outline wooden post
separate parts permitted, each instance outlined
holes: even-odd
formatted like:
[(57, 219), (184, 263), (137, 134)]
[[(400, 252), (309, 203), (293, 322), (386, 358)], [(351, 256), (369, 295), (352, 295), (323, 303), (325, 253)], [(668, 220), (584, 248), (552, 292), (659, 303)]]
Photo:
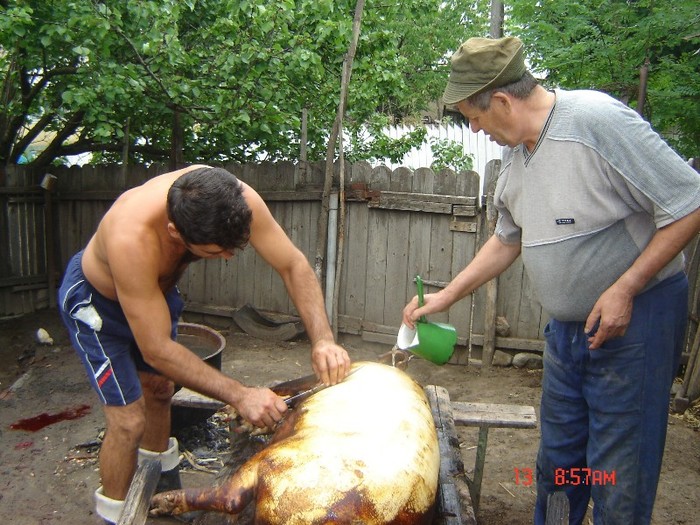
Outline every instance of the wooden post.
[(564, 491), (557, 491), (548, 495), (547, 502), (547, 508), (546, 525), (565, 525), (569, 523), (569, 515), (570, 509), (568, 497)]
[[(486, 296), (484, 328), (484, 340), (482, 350), (482, 365), (486, 367), (491, 367), (495, 348), (496, 308), (498, 285), (498, 279), (497, 277), (486, 283)], [(484, 243), (494, 234), (497, 220), (497, 213), (493, 203), (496, 183), (500, 169), (500, 160), (493, 160), (487, 164), (485, 176), (486, 205), (487, 227), (487, 234), (484, 239)]]
[(443, 525), (476, 525), (475, 511), (467, 483), (454, 420), (448, 391), (443, 387), (428, 384), (424, 389), (430, 405), (438, 436), (441, 458), (440, 465), (436, 523)]
[(489, 33), (490, 37), (495, 39), (503, 37), (504, 8), (503, 0), (491, 0), (490, 23), (490, 29)]
[(56, 177), (51, 174), (46, 174), (41, 182), (41, 186), (44, 190), (45, 206), (44, 215), (46, 247), (46, 264), (48, 297), (48, 303), (50, 308), (56, 308), (56, 295), (55, 270), (54, 232), (52, 202), (52, 191), (55, 185)]
[(353, 63), (359, 38), (361, 23), (365, 0), (357, 0), (353, 22), (353, 29), (351, 41), (343, 63), (341, 82), (340, 98), (335, 120), (330, 135), (326, 155), (326, 166), (321, 207), (318, 224), (318, 236), (316, 246), (316, 253), (314, 261), (314, 270), (319, 282), (323, 284), (323, 264), (328, 232), (328, 219), (330, 194), (332, 187), (334, 160), (337, 139), (339, 135), (342, 141), (341, 133), (347, 98), (347, 94), (351, 77)]
[(153, 460), (147, 460), (138, 467), (130, 486), (125, 499), (125, 503), (119, 518), (117, 525), (144, 525), (146, 522), (151, 499), (155, 491), (161, 472), (161, 462)]
[(295, 188), (306, 187), (308, 183), (308, 179), (307, 175), (308, 165), (307, 151), (308, 147), (308, 109), (303, 107), (302, 112), (300, 138), (300, 149), (298, 166), (295, 172)]

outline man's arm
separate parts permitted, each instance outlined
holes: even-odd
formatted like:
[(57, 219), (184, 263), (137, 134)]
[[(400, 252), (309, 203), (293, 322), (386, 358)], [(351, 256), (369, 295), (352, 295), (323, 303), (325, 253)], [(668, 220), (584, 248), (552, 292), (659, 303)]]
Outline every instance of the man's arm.
[(433, 294), (425, 294), (424, 299), (424, 306), (418, 309), (418, 300), (415, 296), (403, 310), (403, 322), (412, 328), (416, 320), (424, 315), (445, 310), (483, 284), (499, 275), (508, 268), (519, 255), (521, 248), (520, 244), (509, 245), (502, 242), (497, 236), (493, 235), (476, 254), (474, 258), (443, 290)]
[(165, 376), (179, 384), (233, 406), (241, 416), (255, 425), (273, 427), (281, 418), (286, 408), (284, 401), (268, 389), (247, 387), (210, 366), (187, 348), (171, 339), (171, 321), (169, 309), (158, 283), (158, 263), (160, 255), (157, 243), (145, 241), (135, 242), (132, 235), (126, 235), (119, 239), (110, 239), (108, 256), (118, 298), (145, 361)]
[(253, 213), (250, 242), (258, 254), (278, 272), (302, 320), (312, 344), (312, 366), (317, 376), (323, 383), (332, 385), (341, 381), (349, 371), (351, 363), (350, 358), (346, 350), (335, 343), (331, 328), (327, 316), (321, 288), (311, 267), (303, 253), (293, 244), (279, 224), (274, 219), (260, 196), (250, 186), (244, 185), (244, 195)]
[(624, 334), (631, 319), (633, 299), (661, 269), (673, 259), (692, 239), (700, 230), (700, 208), (686, 216), (658, 230), (647, 246), (629, 269), (611, 286), (599, 298), (588, 317), (585, 326), (585, 332), (590, 333), (598, 323), (598, 330), (589, 337), (590, 349), (599, 348), (604, 341)]

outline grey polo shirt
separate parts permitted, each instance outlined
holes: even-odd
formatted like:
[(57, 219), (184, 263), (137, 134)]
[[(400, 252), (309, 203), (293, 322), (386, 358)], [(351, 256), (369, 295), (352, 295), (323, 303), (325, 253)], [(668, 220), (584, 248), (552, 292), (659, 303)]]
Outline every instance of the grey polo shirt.
[[(600, 295), (630, 267), (647, 245), (657, 229), (678, 220), (700, 207), (700, 175), (683, 161), (636, 112), (609, 96), (599, 92), (556, 90), (556, 103), (533, 151), (528, 153), (523, 145), (506, 149), (495, 193), (495, 204), (499, 212), (496, 234), (506, 244), (521, 243), (523, 262), (541, 303), (549, 315), (561, 321), (584, 321)], [(683, 270), (683, 259), (680, 253), (646, 287), (652, 286), (661, 280)]]

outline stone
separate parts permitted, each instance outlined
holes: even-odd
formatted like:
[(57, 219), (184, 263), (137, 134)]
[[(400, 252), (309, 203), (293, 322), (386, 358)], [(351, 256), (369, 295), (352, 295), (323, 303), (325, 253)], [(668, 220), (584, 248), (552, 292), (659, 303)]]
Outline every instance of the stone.
[(542, 355), (536, 354), (526, 352), (522, 352), (517, 354), (513, 358), (512, 365), (517, 368), (538, 369), (543, 369)]

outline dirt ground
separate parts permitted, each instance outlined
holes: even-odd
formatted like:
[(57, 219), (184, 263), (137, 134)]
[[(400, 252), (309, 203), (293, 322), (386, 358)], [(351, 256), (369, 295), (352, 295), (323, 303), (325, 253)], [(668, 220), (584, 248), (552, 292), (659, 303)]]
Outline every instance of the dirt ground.
[[(99, 404), (84, 378), (84, 373), (69, 343), (55, 310), (44, 311), (14, 319), (0, 320), (0, 462), (0, 515), (3, 523), (25, 525), (101, 523), (93, 513), (92, 493), (99, 483), (96, 461), (103, 419)], [(539, 430), (491, 429), (489, 436), (481, 503), (477, 518), (481, 525), (531, 524), (535, 491), (523, 481), (523, 474), (534, 467)], [(671, 417), (663, 468), (653, 516), (653, 524), (699, 524), (697, 503), (700, 499), (700, 435), (697, 405), (684, 415)], [(407, 372), (421, 384), (433, 384), (446, 387), (452, 400), (532, 405), (538, 408), (542, 372), (511, 368), (482, 369), (476, 366), (436, 365), (413, 358)], [(250, 385), (266, 385), (310, 374), (309, 347), (304, 341), (278, 343), (262, 341), (241, 333), (220, 329), (228, 341), (223, 356), (223, 371)], [(204, 458), (182, 473), (183, 483), (188, 486), (212, 484), (219, 463), (216, 453), (206, 450), (206, 442), (188, 457)], [(13, 423), (43, 414), (55, 415), (84, 405), (91, 407), (87, 414), (72, 420), (59, 421), (34, 432), (11, 429)], [(343, 341), (354, 360), (375, 359), (389, 347), (364, 344), (355, 338)], [(463, 458), (468, 469), (473, 467), (477, 429), (459, 428)], [(38, 344), (35, 333), (43, 327), (55, 341), (49, 345)], [(172, 522), (149, 519), (148, 524)], [(516, 478), (516, 469), (520, 474), (520, 483)]]

